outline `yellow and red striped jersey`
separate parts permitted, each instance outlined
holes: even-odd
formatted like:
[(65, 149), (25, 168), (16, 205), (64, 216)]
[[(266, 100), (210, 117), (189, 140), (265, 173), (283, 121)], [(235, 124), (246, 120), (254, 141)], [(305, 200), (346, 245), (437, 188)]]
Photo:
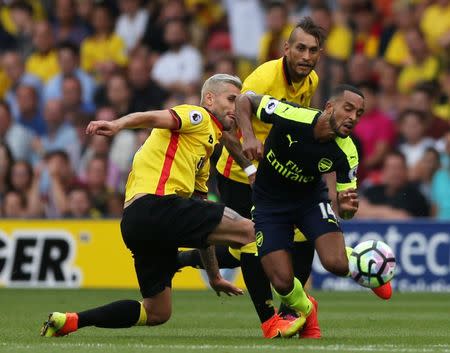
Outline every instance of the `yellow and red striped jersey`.
[[(311, 99), (318, 85), (319, 78), (314, 70), (299, 83), (293, 82), (290, 77), (288, 71), (285, 56), (280, 59), (269, 61), (261, 65), (252, 72), (243, 83), (242, 93), (248, 93), (253, 92), (254, 94), (269, 95), (280, 100), (285, 100), (299, 104), (306, 107), (310, 105)], [(226, 148), (223, 148), (221, 155), (217, 163), (216, 167), (219, 173), (235, 181), (248, 184), (248, 178), (242, 169), (229, 154)], [(272, 126), (261, 121), (253, 116), (252, 121), (253, 128), (255, 135), (260, 141), (264, 142), (268, 135)], [(253, 161), (254, 165), (258, 165), (256, 161)]]
[(222, 126), (215, 116), (203, 107), (191, 105), (181, 105), (170, 109), (171, 114), (179, 123), (178, 129), (174, 130), (162, 129), (154, 129), (149, 137), (135, 155), (133, 160), (132, 169), (127, 179), (125, 201), (132, 199), (135, 195), (143, 193), (159, 195), (176, 194), (183, 197), (190, 197), (195, 190), (202, 192), (208, 192), (206, 182), (209, 176), (209, 160), (214, 148), (221, 136)]

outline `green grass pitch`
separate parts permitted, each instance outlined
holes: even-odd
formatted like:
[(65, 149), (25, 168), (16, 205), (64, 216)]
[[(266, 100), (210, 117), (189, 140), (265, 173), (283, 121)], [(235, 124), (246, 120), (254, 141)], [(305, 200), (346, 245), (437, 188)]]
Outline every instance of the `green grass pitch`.
[(218, 297), (211, 291), (175, 291), (173, 297), (173, 314), (170, 322), (158, 327), (139, 327), (117, 330), (93, 328), (85, 328), (67, 337), (57, 338), (43, 338), (39, 336), (39, 327), (50, 311), (78, 311), (119, 299), (139, 299), (139, 292), (132, 290), (48, 290), (0, 289), (0, 352), (43, 352), (47, 353), (98, 352), (118, 353), (139, 352), (174, 352), (179, 353), (201, 352), (210, 353), (287, 352), (450, 352), (450, 305), (449, 294), (410, 293), (395, 293), (392, 299), (387, 302), (378, 299), (368, 291), (354, 293), (336, 292), (317, 292), (313, 293), (319, 301), (319, 318), (322, 329), (323, 338), (319, 340), (280, 339), (266, 340), (262, 338), (257, 318), (247, 292), (243, 297)]

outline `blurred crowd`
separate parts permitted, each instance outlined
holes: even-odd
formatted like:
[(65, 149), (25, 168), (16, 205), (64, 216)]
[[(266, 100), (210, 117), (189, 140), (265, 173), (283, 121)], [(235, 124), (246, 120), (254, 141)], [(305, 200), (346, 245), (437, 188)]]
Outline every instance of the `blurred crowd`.
[[(237, 75), (243, 80), (258, 64), (283, 56), (283, 44), (299, 19), (307, 15), (326, 30), (327, 38), (322, 55), (316, 67), (321, 82), (312, 103), (314, 107), (322, 107), (331, 89), (339, 83), (349, 83), (361, 88), (366, 98), (366, 111), (353, 134), (360, 152), (359, 183), (361, 191), (360, 218), (403, 219), (418, 217), (450, 218), (450, 0), (279, 0), (109, 0), (2, 0), (0, 11), (0, 216), (11, 218), (62, 218), (121, 217), (124, 188), (134, 153), (151, 132), (146, 130), (122, 131), (112, 139), (100, 136), (87, 137), (84, 132), (89, 121), (97, 119), (112, 120), (131, 112), (167, 108), (181, 103), (198, 104), (200, 87), (206, 77), (218, 72)], [(215, 192), (212, 178), (211, 191)]]

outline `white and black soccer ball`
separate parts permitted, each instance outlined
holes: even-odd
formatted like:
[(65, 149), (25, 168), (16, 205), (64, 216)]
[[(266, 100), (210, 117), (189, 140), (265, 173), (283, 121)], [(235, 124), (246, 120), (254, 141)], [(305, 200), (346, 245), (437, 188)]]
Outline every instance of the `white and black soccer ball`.
[(349, 258), (349, 268), (351, 276), (354, 280), (362, 286), (370, 288), (376, 288), (388, 282), (393, 278), (395, 270), (396, 262), (394, 254), (391, 248), (384, 242), (376, 240), (369, 240), (358, 244), (353, 250)]

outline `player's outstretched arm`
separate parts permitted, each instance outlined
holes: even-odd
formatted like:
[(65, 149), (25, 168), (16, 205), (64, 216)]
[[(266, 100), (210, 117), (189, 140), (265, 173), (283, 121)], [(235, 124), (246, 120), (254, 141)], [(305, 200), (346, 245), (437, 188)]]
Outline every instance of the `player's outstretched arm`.
[(236, 99), (236, 113), (238, 125), (241, 130), (243, 137), (243, 143), (242, 147), (243, 153), (249, 160), (261, 160), (263, 153), (263, 145), (256, 137), (254, 133), (251, 118), (252, 114), (256, 112), (260, 102), (263, 96), (259, 95), (251, 95), (241, 94)]
[(110, 121), (99, 120), (90, 122), (86, 129), (86, 134), (91, 135), (98, 134), (96, 135), (113, 136), (123, 129), (151, 128), (174, 129), (178, 128), (178, 121), (174, 119), (169, 110), (159, 110), (157, 111), (151, 111), (131, 113), (116, 120)]
[(242, 295), (243, 291), (232, 284), (223, 278), (220, 273), (217, 259), (215, 253), (215, 247), (216, 246), (212, 245), (204, 249), (199, 249), (201, 259), (208, 276), (211, 287), (214, 289), (219, 297), (221, 292), (223, 292), (229, 296), (234, 295)]

